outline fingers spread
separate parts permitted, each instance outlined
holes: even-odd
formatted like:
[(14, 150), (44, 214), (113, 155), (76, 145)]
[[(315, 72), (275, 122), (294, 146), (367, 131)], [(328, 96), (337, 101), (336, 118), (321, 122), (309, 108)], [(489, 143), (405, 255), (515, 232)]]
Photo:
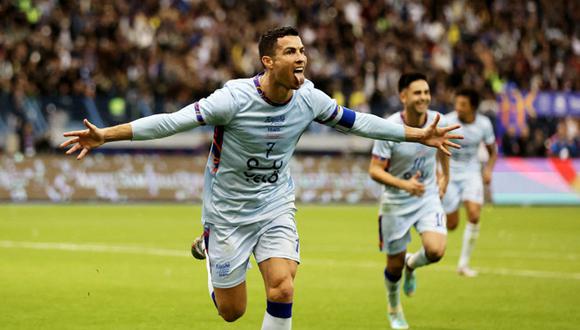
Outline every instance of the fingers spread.
[(68, 150), (66, 152), (67, 155), (69, 155), (75, 152), (81, 148), (83, 148), (79, 145), (81, 144), (76, 144)]
[(78, 154), (77, 160), (79, 160), (85, 157), (86, 155), (89, 151), (89, 149), (87, 148), (83, 148), (79, 155)]
[(80, 130), (76, 131), (71, 131), (63, 133), (63, 136), (67, 137), (72, 136), (80, 136), (87, 135), (89, 131), (87, 130)]
[(450, 141), (446, 141), (443, 143), (447, 146), (449, 146), (457, 149), (461, 149), (461, 146), (458, 144), (454, 143)]
[(64, 142), (59, 145), (60, 148), (63, 148), (74, 143), (76, 143), (80, 140), (78, 139), (80, 138), (76, 137), (72, 139), (70, 139)]
[(84, 119), (83, 122), (86, 127), (91, 130), (96, 130), (97, 128), (96, 126), (91, 123), (86, 119)]
[(445, 127), (442, 128), (444, 132), (447, 132), (452, 131), (461, 127), (462, 126), (458, 124), (454, 124), (456, 125), (453, 125)]
[(440, 114), (437, 113), (436, 116), (433, 121), (431, 125), (432, 127), (436, 127), (440, 119)]
[(444, 136), (448, 139), (457, 139), (459, 140), (464, 139), (464, 136), (459, 134), (448, 134)]
[(450, 154), (449, 150), (446, 149), (444, 145), (441, 145), (439, 148), (440, 152), (441, 151), (448, 156), (451, 156), (451, 152)]

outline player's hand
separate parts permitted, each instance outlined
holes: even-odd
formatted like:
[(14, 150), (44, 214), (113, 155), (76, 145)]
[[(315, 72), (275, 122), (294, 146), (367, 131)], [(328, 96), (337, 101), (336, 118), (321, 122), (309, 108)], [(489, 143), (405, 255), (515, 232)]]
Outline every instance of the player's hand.
[(485, 185), (489, 185), (491, 183), (492, 177), (492, 170), (485, 168), (483, 172), (482, 178), (483, 176), (483, 182)]
[(67, 156), (81, 150), (77, 158), (79, 160), (85, 157), (89, 151), (105, 143), (105, 139), (104, 130), (98, 128), (86, 119), (84, 119), (83, 124), (88, 128), (84, 130), (64, 132), (63, 136), (71, 138), (60, 145), (60, 148), (64, 148), (73, 145), (66, 152)]
[(414, 176), (407, 180), (404, 189), (412, 195), (417, 196), (419, 197), (423, 195), (425, 191), (425, 186), (419, 180), (421, 176), (421, 175), (420, 171), (416, 172)]
[(449, 134), (449, 132), (461, 127), (458, 124), (450, 126), (444, 127), (437, 127), (441, 115), (437, 114), (433, 122), (428, 127), (424, 129), (424, 136), (420, 142), (425, 145), (437, 148), (442, 151), (445, 155), (452, 156), (448, 148), (451, 147), (458, 149), (462, 147), (459, 145), (450, 141), (452, 139), (463, 139), (463, 136), (458, 134)]

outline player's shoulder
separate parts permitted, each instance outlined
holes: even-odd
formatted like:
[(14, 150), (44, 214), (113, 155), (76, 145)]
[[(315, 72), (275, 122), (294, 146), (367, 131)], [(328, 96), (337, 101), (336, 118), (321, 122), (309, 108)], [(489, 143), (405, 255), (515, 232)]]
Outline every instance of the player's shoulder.
[(331, 99), (331, 97), (321, 90), (316, 88), (312, 82), (312, 81), (305, 79), (304, 83), (295, 92), (295, 99), (300, 103), (304, 104), (312, 111), (316, 112), (314, 116), (317, 116), (319, 111), (323, 109), (334, 108), (333, 104), (337, 104)]
[(401, 124), (404, 124), (402, 113), (402, 111), (398, 111), (396, 112), (386, 116), (385, 119), (389, 121)]
[(252, 78), (238, 78), (240, 79), (235, 79), (229, 80), (225, 83), (223, 87), (226, 88), (230, 89), (230, 91), (235, 92), (240, 92), (253, 90), (256, 88)]
[(301, 85), (300, 89), (304, 88), (310, 90), (315, 89), (314, 83), (310, 80), (309, 79), (305, 79), (303, 84)]
[(254, 78), (242, 78), (238, 79), (233, 79), (226, 82), (222, 88), (222, 90), (229, 92), (223, 95), (229, 95), (235, 105), (236, 104), (235, 108), (239, 109), (244, 108), (249, 108), (246, 106), (252, 104), (255, 102), (261, 97), (254, 82)]
[(304, 83), (303, 83), (297, 91), (296, 90), (297, 94), (303, 97), (308, 98), (312, 96), (316, 93), (323, 93), (323, 92), (317, 89), (312, 81), (305, 79)]
[(458, 123), (459, 121), (458, 116), (456, 111), (451, 111), (451, 112), (444, 114), (443, 117), (447, 122), (448, 123)]
[(452, 111), (450, 112), (449, 112), (443, 115), (445, 118), (450, 119), (456, 119), (457, 117), (457, 113), (456, 111)]
[(492, 127), (492, 124), (490, 119), (486, 116), (482, 114), (477, 113), (476, 116), (476, 121), (479, 125), (483, 126), (487, 126)]
[(427, 112), (427, 123), (430, 123), (434, 121), (438, 114), (440, 116), (439, 123), (438, 121), (438, 126), (447, 126), (447, 124), (449, 121), (444, 115), (437, 111), (429, 109)]

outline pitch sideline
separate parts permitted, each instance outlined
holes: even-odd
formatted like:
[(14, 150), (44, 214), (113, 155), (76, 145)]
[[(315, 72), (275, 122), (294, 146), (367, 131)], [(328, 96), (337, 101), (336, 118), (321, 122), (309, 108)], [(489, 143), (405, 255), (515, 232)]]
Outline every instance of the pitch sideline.
[[(177, 250), (145, 247), (141, 246), (119, 246), (98, 244), (94, 243), (82, 244), (62, 242), (36, 242), (14, 241), (0, 241), (0, 248), (32, 249), (37, 250), (57, 250), (78, 252), (76, 251), (103, 253), (121, 253), (160, 256), (181, 257), (189, 257), (189, 251), (185, 250)], [(520, 269), (478, 267), (477, 269), (480, 273), (485, 274), (551, 279), (563, 279), (580, 280), (580, 273), (575, 273), (544, 271)], [(340, 267), (342, 263), (333, 260), (323, 259), (313, 259), (305, 258), (302, 262), (311, 265), (321, 265), (333, 267)], [(356, 262), (356, 266), (367, 268), (376, 268), (382, 266), (382, 263), (369, 261)], [(432, 270), (439, 270), (456, 272), (453, 266), (437, 265)], [(349, 267), (354, 263), (349, 261)]]

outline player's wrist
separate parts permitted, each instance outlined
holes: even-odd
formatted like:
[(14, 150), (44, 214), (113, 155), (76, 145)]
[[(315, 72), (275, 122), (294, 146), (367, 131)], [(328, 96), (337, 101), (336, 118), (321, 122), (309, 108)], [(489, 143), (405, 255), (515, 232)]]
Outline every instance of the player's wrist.
[(412, 193), (413, 188), (410, 182), (411, 181), (406, 180), (402, 180), (401, 184), (400, 185), (401, 189), (409, 193)]
[(425, 128), (419, 128), (407, 126), (406, 125), (404, 126), (405, 130), (405, 141), (410, 142), (416, 142), (420, 143), (425, 144), (426, 139), (427, 135), (427, 129)]

